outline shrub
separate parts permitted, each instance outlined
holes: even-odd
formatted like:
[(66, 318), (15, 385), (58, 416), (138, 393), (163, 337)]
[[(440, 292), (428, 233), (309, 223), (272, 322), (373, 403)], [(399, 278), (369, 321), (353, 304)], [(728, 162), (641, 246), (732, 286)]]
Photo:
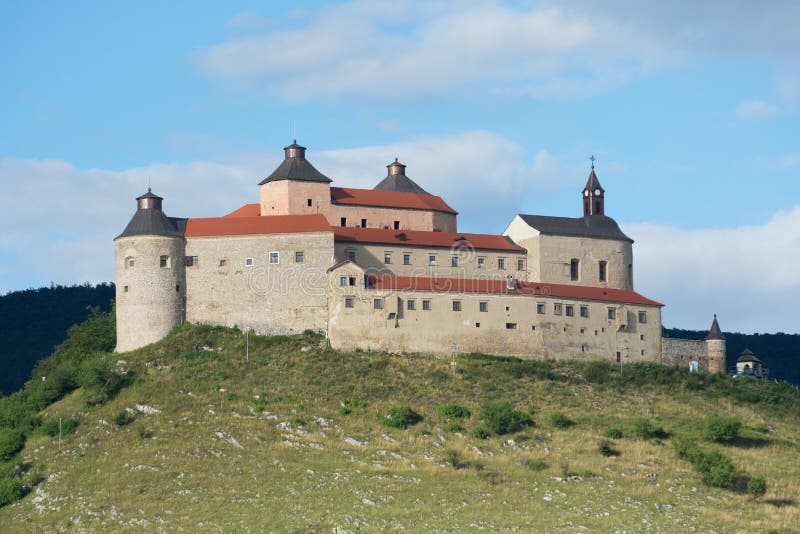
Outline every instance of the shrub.
[(407, 406), (397, 406), (389, 409), (387, 415), (383, 418), (382, 422), (385, 426), (393, 428), (404, 429), (416, 424), (423, 420), (422, 416)]
[(468, 418), (471, 416), (471, 412), (467, 408), (454, 404), (446, 404), (438, 407), (438, 411), (441, 416), (451, 419), (455, 419)]
[(67, 418), (61, 420), (61, 428), (59, 428), (59, 421), (56, 419), (49, 419), (42, 424), (41, 429), (45, 434), (51, 437), (55, 437), (59, 436), (59, 433), (64, 436), (74, 433), (78, 425), (78, 420), (71, 418)]
[(766, 492), (767, 486), (765, 478), (761, 477), (753, 477), (748, 481), (747, 488), (748, 493), (752, 494), (754, 498), (762, 497)]
[(704, 436), (707, 440), (719, 443), (729, 443), (733, 441), (738, 437), (741, 426), (741, 421), (735, 417), (722, 417), (713, 415), (706, 418)]
[(624, 435), (622, 430), (618, 428), (613, 427), (607, 429), (602, 433), (603, 437), (614, 439), (621, 439)]
[(704, 483), (712, 487), (727, 488), (731, 487), (734, 481), (735, 471), (734, 465), (729, 457), (718, 451), (700, 451), (696, 456), (693, 463), (696, 470), (699, 472)]
[(503, 435), (519, 431), (528, 426), (533, 426), (533, 422), (529, 414), (514, 410), (509, 402), (503, 401), (490, 401), (483, 404), (481, 408), (481, 418), (490, 432), (496, 435)]
[(113, 421), (116, 424), (121, 427), (123, 427), (131, 423), (135, 420), (135, 416), (131, 413), (126, 410), (122, 410), (114, 416)]
[(605, 457), (615, 457), (620, 455), (620, 452), (614, 448), (612, 442), (607, 440), (603, 440), (599, 442), (598, 449), (601, 455)]
[(664, 431), (662, 427), (657, 426), (653, 421), (647, 418), (636, 418), (632, 424), (632, 436), (638, 439), (646, 440), (653, 439), (664, 439), (669, 435)]
[(25, 435), (20, 430), (5, 428), (0, 428), (0, 461), (7, 461), (14, 457), (24, 447), (25, 441)]
[(341, 415), (348, 415), (352, 413), (352, 410), (344, 406), (342, 406), (338, 409), (338, 413)]
[(476, 463), (471, 461), (465, 460), (460, 452), (452, 449), (449, 449), (444, 452), (444, 457), (445, 463), (449, 464), (456, 470), (474, 467), (477, 469), (480, 469)]
[(585, 363), (582, 370), (582, 375), (585, 380), (590, 383), (604, 383), (608, 381), (610, 377), (610, 366), (607, 362), (595, 360)]
[(550, 414), (549, 418), (551, 423), (554, 427), (563, 429), (568, 428), (574, 425), (576, 423), (564, 414), (559, 412), (554, 413)]
[(542, 471), (548, 467), (547, 463), (541, 458), (536, 458), (538, 459), (530, 460), (527, 464), (528, 468), (534, 471)]
[(106, 360), (101, 356), (96, 356), (83, 361), (78, 371), (78, 384), (85, 389), (85, 399), (88, 404), (92, 405), (96, 405), (104, 403), (115, 394), (124, 384), (124, 377), (117, 373), (112, 362)]
[(473, 429), (472, 433), (473, 437), (480, 439), (488, 439), (491, 435), (490, 431), (484, 426), (480, 426)]
[(19, 480), (12, 478), (2, 478), (0, 481), (0, 507), (10, 504), (19, 500), (23, 497), (24, 493), (22, 484)]
[(452, 433), (464, 433), (466, 429), (460, 424), (458, 423), (451, 423), (447, 428), (448, 431)]

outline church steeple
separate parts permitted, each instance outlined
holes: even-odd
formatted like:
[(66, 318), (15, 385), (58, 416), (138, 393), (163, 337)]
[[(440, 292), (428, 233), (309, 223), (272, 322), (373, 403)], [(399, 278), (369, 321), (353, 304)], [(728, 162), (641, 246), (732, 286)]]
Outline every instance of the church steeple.
[(604, 215), (604, 191), (595, 172), (595, 168), (594, 163), (595, 159), (592, 154), (591, 161), (591, 171), (582, 193), (583, 197), (583, 213), (584, 217), (595, 215)]

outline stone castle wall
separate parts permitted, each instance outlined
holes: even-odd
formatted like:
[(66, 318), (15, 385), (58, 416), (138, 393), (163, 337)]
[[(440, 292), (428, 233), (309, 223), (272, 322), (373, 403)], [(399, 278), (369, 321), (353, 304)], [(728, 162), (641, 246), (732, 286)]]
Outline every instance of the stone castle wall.
[(695, 340), (671, 338), (662, 338), (661, 361), (664, 365), (668, 365), (682, 367), (689, 367), (691, 361), (697, 361), (700, 369), (709, 370), (709, 365), (708, 346), (705, 340)]

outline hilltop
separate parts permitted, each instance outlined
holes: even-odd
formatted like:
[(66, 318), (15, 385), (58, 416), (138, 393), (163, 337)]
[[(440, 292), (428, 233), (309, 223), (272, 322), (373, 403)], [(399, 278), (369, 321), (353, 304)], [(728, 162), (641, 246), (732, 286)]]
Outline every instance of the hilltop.
[[(450, 532), (471, 530), (604, 531), (703, 531), (792, 532), (800, 521), (800, 438), (800, 394), (789, 385), (701, 374), (644, 363), (613, 367), (601, 363), (533, 362), (479, 355), (462, 356), (452, 362), (423, 356), (333, 352), (318, 334), (248, 338), (236, 329), (185, 325), (157, 344), (127, 354), (107, 355), (111, 318), (97, 314), (39, 367), (23, 392), (0, 402), (0, 429), (25, 428), (24, 448), (4, 466), (4, 476), (16, 472), (31, 491), (19, 501), (0, 509), (0, 523), (17, 532), (76, 530), (99, 531), (351, 531), (400, 530)], [(716, 451), (729, 458), (739, 473), (727, 488), (712, 487), (676, 450), (696, 464)], [(705, 439), (709, 414), (736, 417), (742, 428), (725, 445)], [(747, 478), (765, 478), (766, 494), (756, 499), (745, 491)], [(42, 385), (41, 376), (63, 376), (60, 387)], [(23, 417), (21, 407), (36, 404), (42, 411)]]

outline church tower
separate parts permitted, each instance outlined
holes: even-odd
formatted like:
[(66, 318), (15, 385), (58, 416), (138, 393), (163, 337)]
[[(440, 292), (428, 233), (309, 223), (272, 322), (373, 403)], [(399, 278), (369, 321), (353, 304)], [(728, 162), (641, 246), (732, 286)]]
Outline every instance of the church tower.
[(604, 215), (604, 191), (595, 172), (594, 163), (595, 159), (592, 155), (591, 160), (592, 162), (590, 174), (582, 193), (583, 197), (583, 216), (587, 217), (595, 215)]
[(714, 318), (710, 329), (705, 341), (706, 343), (708, 359), (708, 373), (726, 373), (726, 339), (721, 330), (718, 323), (716, 314), (714, 314)]

